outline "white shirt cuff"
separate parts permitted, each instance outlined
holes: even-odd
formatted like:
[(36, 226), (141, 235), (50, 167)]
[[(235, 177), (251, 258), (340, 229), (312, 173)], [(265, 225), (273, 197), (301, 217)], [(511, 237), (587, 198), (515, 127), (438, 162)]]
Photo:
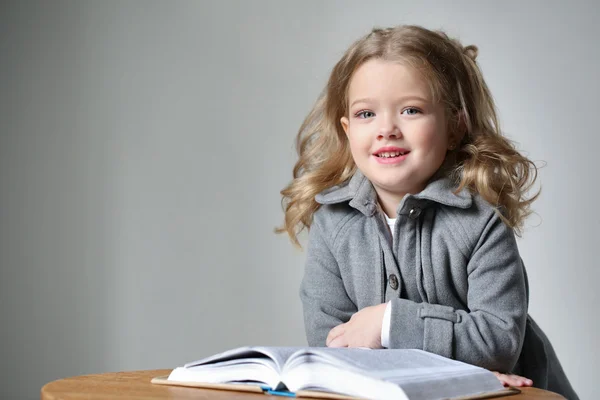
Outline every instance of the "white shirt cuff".
[(389, 346), (390, 322), (391, 324), (391, 301), (389, 301), (386, 306), (383, 319), (381, 334), (381, 343), (383, 348), (388, 348)]

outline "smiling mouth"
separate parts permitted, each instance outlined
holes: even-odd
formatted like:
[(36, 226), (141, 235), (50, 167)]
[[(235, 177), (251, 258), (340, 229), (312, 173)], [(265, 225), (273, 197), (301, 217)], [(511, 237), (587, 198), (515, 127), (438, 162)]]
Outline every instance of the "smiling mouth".
[(402, 156), (407, 154), (411, 152), (409, 151), (394, 151), (392, 152), (382, 152), (374, 155), (377, 157), (382, 158), (394, 158)]

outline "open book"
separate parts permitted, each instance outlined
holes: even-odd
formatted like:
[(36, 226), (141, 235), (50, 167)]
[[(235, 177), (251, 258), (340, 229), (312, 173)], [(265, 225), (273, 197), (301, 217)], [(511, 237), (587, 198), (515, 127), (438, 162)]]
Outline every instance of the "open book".
[(494, 374), (487, 370), (420, 350), (396, 349), (376, 350), (353, 348), (288, 347), (241, 347), (202, 359), (174, 369), (168, 377), (153, 378), (152, 383), (161, 384), (262, 392), (276, 394), (293, 392), (298, 397), (390, 399), (400, 400), (465, 399), (495, 397), (520, 392), (516, 389), (504, 388)]

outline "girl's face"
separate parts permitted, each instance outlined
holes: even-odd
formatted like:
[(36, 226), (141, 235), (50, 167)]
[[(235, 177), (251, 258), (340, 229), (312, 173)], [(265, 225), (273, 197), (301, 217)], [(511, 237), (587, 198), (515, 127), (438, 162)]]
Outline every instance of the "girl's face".
[(429, 86), (422, 76), (412, 68), (395, 63), (372, 58), (358, 68), (351, 79), (348, 96), (349, 116), (341, 118), (341, 123), (348, 138), (353, 158), (358, 168), (371, 181), (379, 195), (385, 194), (401, 197), (408, 193), (418, 193), (424, 188), (426, 183), (443, 163), (449, 144), (445, 111), (443, 105), (432, 103)]

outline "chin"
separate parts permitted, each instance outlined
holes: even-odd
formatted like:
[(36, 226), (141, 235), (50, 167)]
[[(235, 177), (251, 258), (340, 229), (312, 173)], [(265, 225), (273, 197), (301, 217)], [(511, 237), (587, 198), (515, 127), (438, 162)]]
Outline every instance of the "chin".
[(388, 192), (401, 194), (408, 193), (407, 186), (404, 181), (392, 180), (379, 180), (374, 182), (372, 181), (375, 186), (379, 188)]
[(384, 179), (370, 180), (373, 184), (383, 190), (385, 190), (391, 193), (402, 194), (415, 194), (424, 189), (424, 185), (409, 179), (401, 179), (398, 177), (388, 179)]

